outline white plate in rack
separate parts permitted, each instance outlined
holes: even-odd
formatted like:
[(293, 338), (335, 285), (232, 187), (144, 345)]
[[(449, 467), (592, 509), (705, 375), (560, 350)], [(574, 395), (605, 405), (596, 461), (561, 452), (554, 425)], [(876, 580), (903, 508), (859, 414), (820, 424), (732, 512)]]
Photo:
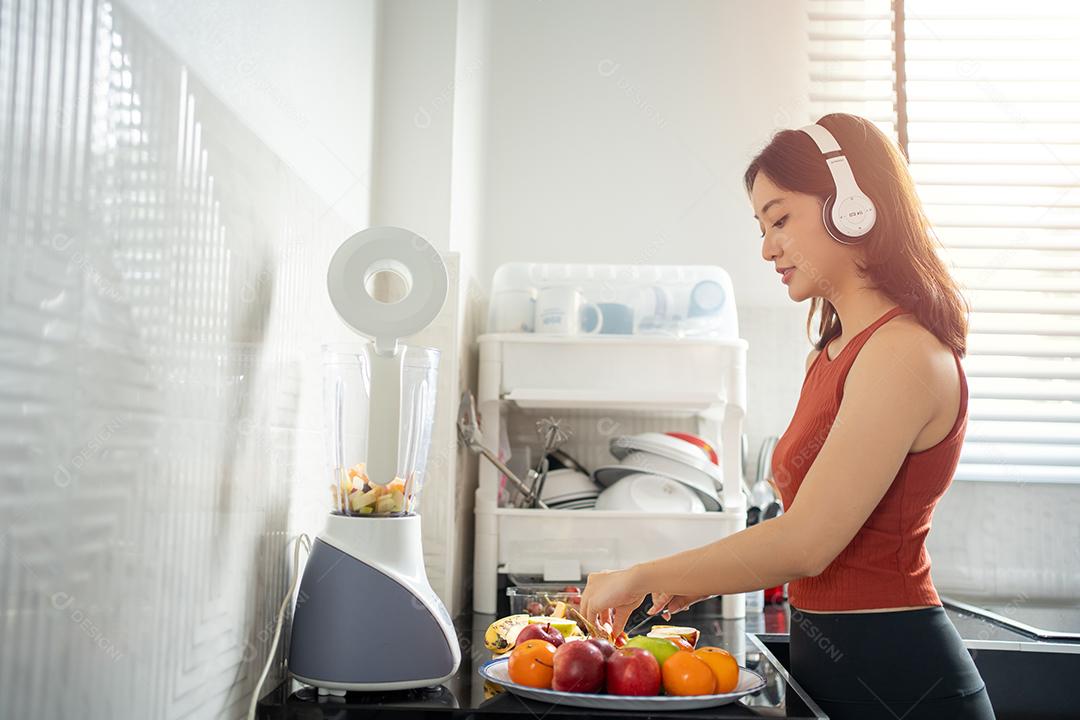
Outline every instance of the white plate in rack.
[(713, 707), (732, 703), (742, 697), (760, 691), (766, 684), (764, 678), (757, 673), (740, 666), (739, 680), (735, 690), (728, 693), (693, 696), (623, 696), (604, 694), (563, 692), (534, 688), (514, 683), (509, 678), (508, 665), (509, 657), (493, 659), (477, 669), (481, 677), (503, 687), (509, 692), (531, 699), (555, 704), (596, 709), (652, 711), (685, 710)]

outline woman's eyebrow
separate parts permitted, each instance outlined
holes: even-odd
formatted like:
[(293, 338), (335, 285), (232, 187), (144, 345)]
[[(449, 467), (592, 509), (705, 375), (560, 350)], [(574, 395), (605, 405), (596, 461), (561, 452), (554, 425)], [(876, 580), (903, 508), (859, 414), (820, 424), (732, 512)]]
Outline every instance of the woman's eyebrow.
[[(783, 202), (783, 198), (775, 198), (765, 203), (765, 204), (760, 212), (762, 216), (774, 205), (779, 204)], [(755, 213), (754, 218), (760, 220), (759, 216)]]

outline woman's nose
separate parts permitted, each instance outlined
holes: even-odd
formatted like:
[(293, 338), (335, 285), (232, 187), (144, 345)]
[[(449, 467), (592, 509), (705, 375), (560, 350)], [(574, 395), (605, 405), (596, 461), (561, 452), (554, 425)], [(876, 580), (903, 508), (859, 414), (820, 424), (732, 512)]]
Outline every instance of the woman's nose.
[(776, 243), (771, 241), (767, 234), (763, 237), (762, 244), (762, 249), (761, 253), (764, 260), (772, 263), (779, 254), (779, 248)]

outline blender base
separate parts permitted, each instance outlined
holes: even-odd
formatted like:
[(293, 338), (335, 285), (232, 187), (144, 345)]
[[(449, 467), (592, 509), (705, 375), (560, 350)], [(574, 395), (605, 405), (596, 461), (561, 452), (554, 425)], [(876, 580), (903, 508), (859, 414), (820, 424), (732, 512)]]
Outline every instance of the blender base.
[(315, 540), (301, 583), (293, 619), (288, 664), (290, 673), (300, 682), (327, 690), (387, 691), (439, 685), (454, 674), (460, 662), (460, 649), (450, 616), (428, 583), (421, 554), (419, 516), (366, 518), (330, 515), (325, 532)]

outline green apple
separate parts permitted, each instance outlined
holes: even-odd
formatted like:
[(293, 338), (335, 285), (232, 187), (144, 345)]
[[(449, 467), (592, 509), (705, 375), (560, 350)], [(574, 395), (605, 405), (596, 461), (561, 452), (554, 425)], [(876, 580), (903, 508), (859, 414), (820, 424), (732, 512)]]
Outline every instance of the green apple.
[(624, 647), (636, 647), (644, 649), (654, 656), (659, 665), (663, 665), (665, 661), (680, 649), (673, 643), (665, 639), (648, 637), (644, 635), (639, 635), (629, 639)]

